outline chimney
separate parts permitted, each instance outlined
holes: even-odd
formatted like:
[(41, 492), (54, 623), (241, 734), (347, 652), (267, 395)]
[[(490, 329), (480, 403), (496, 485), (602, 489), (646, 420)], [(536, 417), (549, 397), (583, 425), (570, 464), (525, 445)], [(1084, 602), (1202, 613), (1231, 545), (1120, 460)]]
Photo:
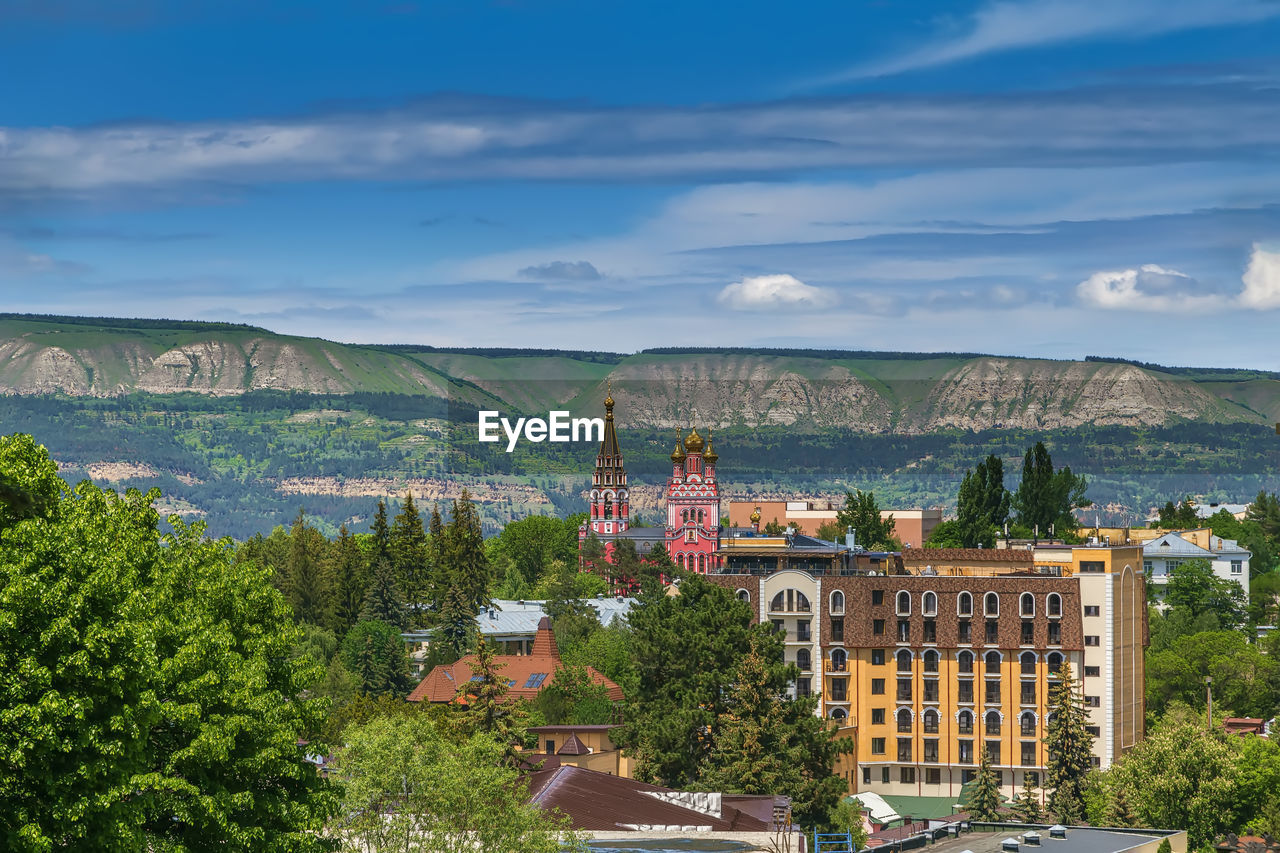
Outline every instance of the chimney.
[(550, 658), (558, 662), (560, 658), (549, 617), (543, 616), (540, 620), (531, 651), (529, 656)]

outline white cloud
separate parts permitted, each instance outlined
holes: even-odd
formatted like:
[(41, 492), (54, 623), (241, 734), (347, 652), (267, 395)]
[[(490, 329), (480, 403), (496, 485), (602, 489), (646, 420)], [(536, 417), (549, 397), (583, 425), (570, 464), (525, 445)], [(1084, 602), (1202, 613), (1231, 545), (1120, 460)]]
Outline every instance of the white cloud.
[(736, 310), (756, 311), (775, 309), (820, 309), (832, 306), (837, 301), (834, 291), (809, 285), (789, 274), (776, 274), (772, 275), (750, 276), (726, 286), (716, 298), (721, 304)]
[(1243, 306), (1260, 309), (1271, 309), (1280, 308), (1280, 253), (1267, 252), (1255, 245), (1249, 264), (1242, 278), (1244, 286), (1239, 298)]
[(893, 74), (947, 64), (991, 53), (1092, 38), (1139, 38), (1182, 30), (1249, 23), (1280, 15), (1280, 5), (1266, 0), (1030, 0), (1026, 2), (995, 1), (978, 8), (963, 28), (963, 34), (942, 38), (891, 60), (856, 67), (816, 82), (825, 83)]
[(1135, 269), (1096, 272), (1077, 285), (1077, 294), (1084, 303), (1098, 307), (1157, 312), (1222, 311), (1240, 307), (1267, 310), (1280, 308), (1280, 254), (1265, 251), (1255, 246), (1248, 266), (1242, 277), (1243, 289), (1233, 295), (1219, 294), (1179, 271), (1148, 264)]

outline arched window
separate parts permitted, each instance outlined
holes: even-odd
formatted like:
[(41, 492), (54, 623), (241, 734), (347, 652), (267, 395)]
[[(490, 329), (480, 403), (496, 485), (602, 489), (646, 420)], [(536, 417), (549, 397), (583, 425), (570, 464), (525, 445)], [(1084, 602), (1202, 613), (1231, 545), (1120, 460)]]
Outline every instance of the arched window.
[(905, 708), (899, 710), (896, 715), (897, 731), (901, 733), (909, 733), (912, 729), (912, 718), (911, 711)]
[(1057, 677), (1061, 669), (1063, 661), (1063, 655), (1057, 652), (1051, 652), (1048, 656), (1047, 661), (1048, 669), (1051, 677)]
[(751, 599), (750, 592), (745, 589), (738, 589), (736, 593), (738, 599), (745, 602), (750, 603)]
[(831, 653), (831, 662), (835, 671), (844, 671), (847, 659), (846, 652), (842, 649), (836, 648)]
[(939, 653), (935, 650), (931, 649), (925, 651), (923, 656), (924, 664), (924, 671), (927, 673), (937, 673), (939, 669)]
[(772, 599), (769, 607), (770, 611), (784, 611), (786, 608), (786, 600), (785, 591), (780, 591)]
[(1028, 651), (1022, 653), (1020, 657), (1020, 670), (1022, 675), (1034, 675), (1036, 671), (1036, 655), (1032, 652)]
[(700, 573), (705, 573), (705, 555), (701, 554), (697, 554), (697, 571)]
[(1034, 736), (1036, 733), (1036, 715), (1030, 711), (1026, 711), (1020, 717), (1020, 734), (1025, 737)]
[(689, 518), (689, 512), (687, 509), (682, 511), (682, 522), (688, 522)]
[(961, 651), (958, 656), (958, 671), (962, 673), (972, 673), (974, 670), (974, 656), (972, 652), (966, 651)]
[(685, 554), (678, 554), (676, 560), (677, 564), (682, 570), (686, 568)]
[(924, 593), (922, 604), (922, 614), (926, 616), (937, 616), (937, 596), (933, 591)]
[(1001, 717), (998, 711), (991, 711), (986, 714), (985, 719), (984, 726), (987, 734), (992, 735), (999, 735), (1001, 731)]
[(939, 715), (937, 711), (930, 709), (924, 712), (922, 716), (923, 729), (925, 733), (937, 733), (939, 728)]
[(986, 653), (985, 658), (985, 673), (990, 674), (1000, 675), (1001, 657), (999, 652), (993, 650)]
[(798, 668), (802, 671), (811, 671), (811, 652), (806, 648), (798, 649), (796, 661)]
[(1021, 593), (1019, 601), (1019, 607), (1020, 615), (1025, 618), (1035, 617), (1035, 604), (1034, 595), (1028, 592)]
[(896, 614), (902, 616), (910, 615), (911, 611), (910, 595), (906, 590), (897, 592), (896, 601)]
[(703, 524), (705, 517), (705, 511), (700, 508), (697, 512), (697, 519), (699, 524)]
[(973, 733), (973, 714), (967, 710), (962, 710), (956, 715), (958, 733), (967, 735)]
[(1050, 593), (1047, 599), (1047, 615), (1051, 618), (1060, 618), (1062, 615), (1062, 603), (1061, 596), (1057, 593)]
[(810, 602), (807, 597), (801, 592), (798, 589), (795, 593), (796, 607), (797, 610), (807, 612), (811, 610)]
[(613, 504), (610, 496), (606, 496), (604, 506), (604, 519), (613, 519)]
[(961, 616), (971, 616), (973, 612), (973, 601), (971, 593), (964, 591), (959, 594), (957, 602), (957, 613)]
[(831, 594), (830, 601), (830, 612), (834, 615), (840, 615), (844, 613), (844, 593), (838, 590)]
[(999, 596), (993, 592), (988, 592), (984, 597), (984, 615), (989, 616), (999, 616)]
[(831, 719), (838, 721), (842, 721), (846, 719), (848, 715), (846, 711), (842, 708), (835, 708), (831, 713)]
[(897, 670), (900, 672), (910, 672), (912, 669), (912, 655), (910, 651), (903, 649), (896, 654), (897, 664)]

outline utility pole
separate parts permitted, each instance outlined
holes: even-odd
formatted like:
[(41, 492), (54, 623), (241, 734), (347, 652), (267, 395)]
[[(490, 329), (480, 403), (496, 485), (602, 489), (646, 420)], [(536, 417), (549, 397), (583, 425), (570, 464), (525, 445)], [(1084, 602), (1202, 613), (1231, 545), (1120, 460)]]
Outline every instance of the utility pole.
[(1212, 681), (1212, 676), (1206, 676), (1205, 678), (1207, 697), (1207, 730), (1212, 732), (1212, 693), (1211, 689)]

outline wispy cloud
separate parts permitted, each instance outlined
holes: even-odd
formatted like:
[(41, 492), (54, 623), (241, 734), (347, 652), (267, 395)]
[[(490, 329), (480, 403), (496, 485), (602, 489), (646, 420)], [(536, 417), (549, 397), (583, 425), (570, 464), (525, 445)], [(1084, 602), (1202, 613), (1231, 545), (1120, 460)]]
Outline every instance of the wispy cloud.
[(869, 77), (886, 76), (947, 64), (999, 52), (1091, 39), (1137, 39), (1181, 30), (1245, 24), (1280, 16), (1280, 4), (1265, 0), (1027, 0), (1023, 2), (999, 1), (982, 4), (966, 21), (940, 20), (939, 32), (929, 43), (888, 59), (854, 67), (818, 80), (813, 84), (828, 84)]

